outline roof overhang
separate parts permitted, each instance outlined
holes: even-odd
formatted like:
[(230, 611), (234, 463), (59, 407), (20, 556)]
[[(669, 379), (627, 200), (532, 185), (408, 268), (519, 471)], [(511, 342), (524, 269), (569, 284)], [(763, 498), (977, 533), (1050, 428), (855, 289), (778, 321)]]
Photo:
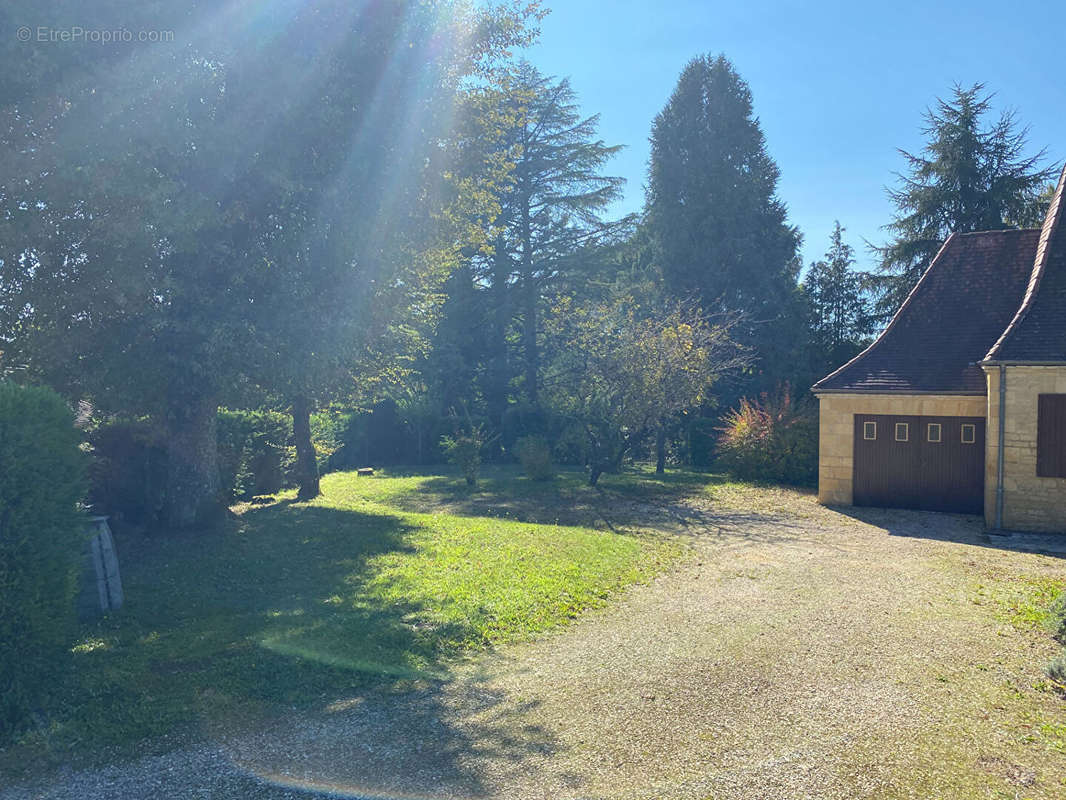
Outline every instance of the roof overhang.
[(1037, 367), (1041, 366), (1054, 367), (1066, 367), (1066, 361), (1048, 361), (1004, 360), (994, 360), (986, 360), (978, 362), (977, 366), (984, 367), (1009, 366), (1032, 366)]
[(966, 397), (982, 397), (988, 394), (984, 391), (934, 391), (902, 390), (898, 391), (888, 390), (830, 389), (820, 389), (812, 388), (812, 392), (815, 396), (824, 395), (858, 395), (881, 396), (908, 397), (939, 396)]

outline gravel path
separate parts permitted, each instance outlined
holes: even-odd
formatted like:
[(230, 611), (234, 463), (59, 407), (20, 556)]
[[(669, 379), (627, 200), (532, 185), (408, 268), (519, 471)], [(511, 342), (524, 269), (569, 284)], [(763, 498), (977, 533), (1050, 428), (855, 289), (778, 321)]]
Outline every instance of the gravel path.
[(1020, 575), (1066, 577), (1063, 558), (1009, 549), (1019, 543), (988, 538), (973, 518), (915, 513), (867, 511), (848, 515), (819, 507), (809, 496), (775, 490), (666, 509), (693, 547), (693, 556), (671, 572), (553, 635), (459, 665), (451, 679), (398, 693), (382, 690), (336, 700), (325, 712), (266, 725), (259, 732), (227, 737), (205, 720), (205, 745), (113, 767), (54, 776), (43, 786), (0, 789), (0, 798), (279, 798), (341, 797), (662, 798), (1061, 798), (1066, 796), (1066, 746), (1054, 736), (1066, 737), (1066, 702), (1040, 687), (1041, 667), (1054, 651), (1046, 635), (1012, 627), (997, 604), (980, 601), (979, 584), (998, 585)]

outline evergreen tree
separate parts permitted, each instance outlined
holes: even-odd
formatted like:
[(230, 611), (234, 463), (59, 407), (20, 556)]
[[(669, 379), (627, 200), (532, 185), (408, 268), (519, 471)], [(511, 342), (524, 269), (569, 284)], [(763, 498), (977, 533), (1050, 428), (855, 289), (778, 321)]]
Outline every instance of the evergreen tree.
[[(605, 209), (619, 194), (623, 179), (602, 175), (603, 166), (621, 148), (607, 145), (596, 137), (597, 116), (582, 117), (569, 81), (543, 76), (534, 67), (523, 61), (471, 96), (461, 110), (459, 126), (467, 158), (490, 173), (497, 213), (480, 226), (492, 230), (487, 246), (471, 251), (469, 265), (450, 284), (430, 369), (432, 382), (443, 389), (449, 399), (442, 412), (461, 400), (474, 408), (483, 406), (492, 424), (500, 427), (507, 406), (518, 397), (532, 405), (537, 405), (542, 364), (540, 319), (550, 296), (562, 286), (572, 290), (589, 254), (624, 223), (607, 223), (603, 217)], [(487, 326), (488, 336), (471, 335), (468, 327), (479, 322)]]
[(872, 330), (872, 319), (860, 274), (854, 270), (855, 261), (853, 248), (843, 240), (844, 229), (837, 220), (831, 236), (830, 247), (823, 260), (812, 263), (805, 278), (803, 285), (811, 306), (812, 344), (818, 372), (825, 372), (839, 366), (856, 355), (865, 345)]
[(505, 139), (516, 157), (509, 185), (501, 197), (500, 234), (496, 241), (493, 284), (513, 275), (518, 293), (523, 363), (523, 391), (528, 402), (537, 404), (540, 363), (538, 318), (544, 292), (567, 259), (576, 249), (589, 244), (609, 229), (602, 217), (607, 206), (619, 196), (624, 179), (600, 174), (607, 161), (620, 149), (595, 138), (598, 115), (581, 118), (569, 80), (542, 76), (533, 66), (523, 61), (503, 83), (502, 99), (511, 112), (511, 127)]
[(647, 222), (656, 244), (666, 288), (680, 297), (694, 296), (707, 312), (743, 312), (747, 320), (733, 332), (741, 343), (753, 348), (762, 372), (779, 376), (793, 359), (793, 346), (803, 338), (797, 293), (799, 232), (787, 223), (785, 206), (776, 195), (779, 169), (766, 151), (764, 136), (754, 114), (750, 89), (724, 56), (699, 56), (687, 64), (670, 99), (653, 123), (647, 202)]
[(979, 82), (968, 88), (954, 87), (951, 100), (938, 99), (935, 110), (926, 111), (924, 133), (928, 142), (918, 155), (900, 150), (907, 164), (907, 174), (898, 174), (899, 186), (887, 192), (897, 209), (893, 221), (885, 227), (893, 236), (888, 244), (875, 248), (881, 259), (877, 272), (869, 276), (869, 283), (878, 296), (876, 308), (880, 320), (885, 323), (905, 299), (950, 234), (1039, 225), (1047, 206), (1041, 194), (1055, 174), (1055, 167), (1040, 168), (1046, 151), (1027, 156), (1027, 128), (1019, 128), (1015, 114), (1007, 110), (992, 124), (985, 123), (993, 99)]

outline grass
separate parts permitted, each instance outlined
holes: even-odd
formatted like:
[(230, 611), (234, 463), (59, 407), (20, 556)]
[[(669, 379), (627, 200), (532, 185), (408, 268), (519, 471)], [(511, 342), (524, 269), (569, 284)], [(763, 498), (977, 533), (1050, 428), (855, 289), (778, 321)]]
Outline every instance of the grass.
[(574, 470), (559, 472), (552, 481), (535, 481), (525, 478), (519, 467), (493, 467), (473, 489), (450, 473), (428, 475), (421, 472), (389, 472), (387, 480), (378, 479), (360, 486), (358, 490), (363, 498), (409, 511), (436, 511), (447, 509), (462, 513), (488, 514), (538, 522), (556, 522), (586, 525), (603, 522), (605, 510), (613, 520), (620, 512), (611, 501), (676, 500), (694, 496), (709, 496), (718, 489), (742, 486), (719, 474), (672, 470), (658, 476), (650, 466), (638, 465), (619, 473), (602, 475), (597, 487), (588, 487), (586, 473)]
[[(323, 479), (323, 497), (306, 504), (287, 496), (271, 506), (236, 508), (237, 516), (222, 531), (157, 537), (125, 536), (118, 541), (128, 606), (117, 615), (85, 628), (73, 647), (74, 669), (70, 680), (57, 690), (49, 725), (24, 737), (20, 746), (0, 755), (0, 770), (48, 748), (65, 756), (146, 747), (145, 741), (201, 724), (222, 724), (326, 704), (340, 695), (374, 683), (441, 678), (462, 654), (552, 630), (628, 585), (649, 578), (679, 553), (677, 546), (653, 537), (621, 534), (583, 524), (554, 524), (554, 519), (569, 516), (573, 499), (586, 497), (579, 473), (565, 474), (550, 484), (537, 484), (502, 470), (471, 491), (458, 478), (436, 475), (359, 478), (353, 473), (335, 473)], [(614, 481), (622, 491), (641, 486), (647, 478), (634, 474)], [(533, 507), (550, 525), (517, 512)]]
[(1032, 575), (1002, 574), (993, 568), (985, 571), (975, 587), (973, 601), (977, 605), (990, 605), (998, 618), (1009, 623), (1018, 630), (1038, 630), (1052, 633), (1057, 622), (1053, 612), (1054, 601), (1066, 590), (1066, 580), (1042, 575)]

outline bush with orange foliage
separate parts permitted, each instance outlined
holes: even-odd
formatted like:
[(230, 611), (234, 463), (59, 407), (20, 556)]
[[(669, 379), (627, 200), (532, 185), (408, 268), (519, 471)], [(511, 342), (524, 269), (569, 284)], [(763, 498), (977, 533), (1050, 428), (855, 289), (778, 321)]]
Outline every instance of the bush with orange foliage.
[(745, 480), (810, 485), (817, 481), (818, 421), (816, 410), (812, 402), (795, 402), (789, 386), (785, 384), (774, 396), (765, 393), (757, 400), (743, 398), (738, 407), (723, 417), (718, 439), (718, 463), (738, 478)]

